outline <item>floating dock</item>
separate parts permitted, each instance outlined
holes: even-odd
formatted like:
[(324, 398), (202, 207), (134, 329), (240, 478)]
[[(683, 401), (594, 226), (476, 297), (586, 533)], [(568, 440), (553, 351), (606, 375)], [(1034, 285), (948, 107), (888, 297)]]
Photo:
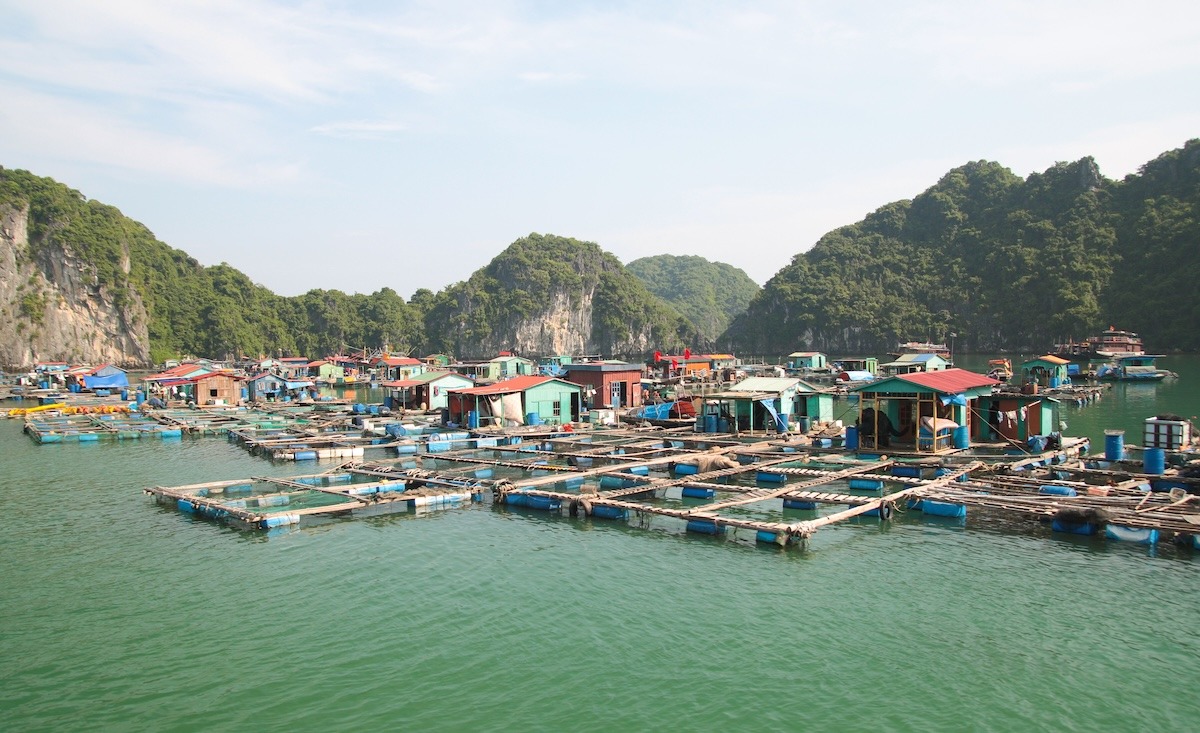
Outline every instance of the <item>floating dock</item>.
[(884, 522), (905, 511), (964, 522), (969, 513), (1022, 520), (1066, 534), (1101, 535), (1115, 541), (1151, 543), (1168, 539), (1200, 543), (1200, 497), (1185, 491), (1155, 492), (1140, 478), (1101, 485), (1048, 473), (1061, 470), (1055, 453), (1040, 458), (1040, 476), (1031, 464), (991, 463), (961, 455), (912, 461), (893, 458), (856, 459), (779, 440), (748, 443), (705, 434), (619, 429), (501, 439), (481, 444), (479, 436), (456, 436), (444, 451), (427, 451), (378, 460), (349, 462), (326, 473), (283, 479), (261, 478), (149, 489), (145, 492), (186, 512), (246, 528), (263, 529), (299, 525), (320, 518), (493, 504), (506, 510), (539, 510), (583, 521), (610, 520), (648, 529), (684, 532), (780, 546), (804, 545), (821, 528), (858, 518)]

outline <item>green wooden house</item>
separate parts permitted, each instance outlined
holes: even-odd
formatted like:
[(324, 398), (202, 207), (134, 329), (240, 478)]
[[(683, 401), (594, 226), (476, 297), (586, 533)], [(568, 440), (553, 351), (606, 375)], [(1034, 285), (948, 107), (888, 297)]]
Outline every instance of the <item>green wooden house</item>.
[(849, 392), (858, 398), (858, 416), (855, 427), (855, 434), (859, 447), (866, 450), (895, 450), (922, 453), (936, 453), (968, 447), (972, 439), (988, 440), (984, 421), (980, 419), (977, 402), (982, 396), (990, 396), (999, 382), (983, 375), (957, 368), (949, 368), (942, 371), (901, 374), (850, 388)]
[(582, 386), (555, 377), (519, 376), (490, 385), (452, 391), (449, 395), (448, 419), (455, 424), (472, 427), (496, 424), (507, 426), (544, 423), (554, 425), (578, 421), (581, 408)]
[(1071, 381), (1067, 371), (1070, 361), (1053, 355), (1044, 355), (1021, 363), (1022, 384), (1036, 384), (1044, 388), (1057, 388), (1063, 386), (1070, 385)]

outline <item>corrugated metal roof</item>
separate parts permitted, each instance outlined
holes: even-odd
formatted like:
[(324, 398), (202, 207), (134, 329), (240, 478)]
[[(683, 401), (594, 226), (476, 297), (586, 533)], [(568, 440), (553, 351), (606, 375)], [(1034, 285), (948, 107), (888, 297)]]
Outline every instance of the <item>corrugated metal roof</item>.
[(952, 368), (941, 371), (927, 372), (898, 375), (892, 379), (904, 381), (941, 392), (958, 393), (970, 389), (998, 385), (1000, 382), (983, 375), (959, 368)]
[(1043, 355), (1023, 363), (1028, 364), (1037, 361), (1045, 362), (1058, 365), (1070, 364), (1070, 360), (1053, 355)]
[(769, 392), (778, 394), (786, 390), (797, 386), (801, 380), (794, 378), (762, 377), (750, 377), (731, 386), (727, 391), (734, 392)]
[(562, 381), (566, 384), (573, 384), (562, 380), (557, 380), (551, 377), (533, 376), (520, 376), (487, 386), (453, 390), (455, 394), (481, 395), (502, 394), (524, 391), (530, 388), (552, 381)]

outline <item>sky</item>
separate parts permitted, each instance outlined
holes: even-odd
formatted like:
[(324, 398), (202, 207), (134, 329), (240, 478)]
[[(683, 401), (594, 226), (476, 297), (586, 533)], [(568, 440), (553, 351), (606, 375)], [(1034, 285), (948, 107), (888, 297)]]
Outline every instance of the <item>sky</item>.
[(1092, 155), (1104, 176), (1119, 179), (1200, 134), (1200, 2), (1137, 2), (902, 2), (505, 2), (279, 2), (272, 0), (0, 0), (0, 165), (49, 176), (144, 223), (159, 239), (208, 265), (226, 262), (281, 295), (296, 295), (317, 288), (369, 294), (387, 286), (405, 297), (466, 279), (514, 241), (535, 231), (595, 242), (625, 263), (652, 254), (696, 255), (735, 265), (761, 285), (822, 236), (892, 201), (913, 198), (957, 166), (976, 160), (994, 160), (1022, 176)]

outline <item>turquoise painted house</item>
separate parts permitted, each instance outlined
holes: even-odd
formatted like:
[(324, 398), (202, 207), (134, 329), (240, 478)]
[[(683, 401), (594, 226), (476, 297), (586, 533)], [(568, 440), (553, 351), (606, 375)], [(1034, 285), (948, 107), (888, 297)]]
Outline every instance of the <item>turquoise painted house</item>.
[(490, 385), (451, 391), (448, 403), (448, 421), (473, 428), (471, 413), (475, 414), (479, 427), (497, 424), (504, 427), (542, 423), (555, 425), (578, 421), (581, 408), (582, 386), (559, 378), (536, 376), (519, 376)]
[(1052, 355), (1044, 355), (1021, 363), (1022, 384), (1036, 384), (1044, 388), (1055, 388), (1072, 384), (1067, 370), (1071, 361)]
[(519, 376), (537, 375), (537, 364), (532, 360), (510, 354), (502, 354), (489, 362), (498, 365), (497, 378), (501, 380)]
[(431, 371), (422, 373), (409, 379), (382, 382), (381, 386), (386, 390), (385, 406), (394, 409), (410, 409), (426, 411), (448, 409), (450, 393), (476, 386), (469, 378), (458, 373), (442, 371)]
[(827, 357), (824, 353), (818, 352), (794, 352), (788, 355), (788, 367), (797, 370), (823, 370), (828, 366), (827, 361)]
[(944, 358), (937, 354), (931, 353), (911, 353), (901, 355), (894, 361), (880, 365), (880, 369), (885, 376), (923, 372), (931, 372), (942, 371), (950, 368), (950, 363)]
[(991, 394), (1000, 381), (956, 367), (934, 372), (918, 372), (897, 375), (851, 388), (849, 393), (858, 397), (858, 415), (854, 434), (860, 448), (867, 450), (893, 450), (923, 453), (938, 453), (968, 447), (972, 439), (988, 440), (984, 421), (978, 418), (979, 410), (977, 400)]
[(787, 432), (792, 422), (832, 421), (833, 395), (822, 391), (798, 378), (778, 377), (752, 377), (741, 381), (724, 391), (705, 396), (701, 415), (713, 415), (718, 422), (718, 432), (752, 433), (764, 431)]

